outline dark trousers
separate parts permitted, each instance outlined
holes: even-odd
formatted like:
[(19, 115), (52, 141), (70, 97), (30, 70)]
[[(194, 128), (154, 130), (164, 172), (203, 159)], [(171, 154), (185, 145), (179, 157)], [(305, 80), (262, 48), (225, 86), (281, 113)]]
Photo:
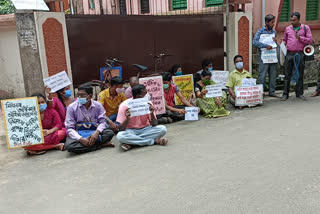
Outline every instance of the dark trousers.
[[(170, 117), (174, 122), (183, 120), (185, 119), (185, 115), (184, 114), (180, 114), (176, 112), (173, 112), (169, 110), (167, 110), (165, 114), (157, 115), (158, 123), (160, 124), (162, 124), (166, 123), (161, 121), (163, 120), (160, 118), (166, 117)], [(183, 109), (186, 107), (181, 105), (177, 105), (175, 106), (174, 107), (174, 108)]]
[(67, 137), (65, 144), (65, 148), (68, 152), (72, 152), (78, 154), (89, 152), (101, 149), (103, 144), (104, 144), (111, 141), (112, 137), (114, 136), (114, 132), (113, 131), (109, 129), (106, 129), (102, 132), (101, 137), (101, 141), (97, 141), (94, 145), (90, 146), (85, 146), (81, 143), (80, 142), (69, 137)]
[[(288, 52), (286, 57), (285, 60), (285, 79), (284, 84), (283, 95), (285, 95), (289, 96), (290, 84), (291, 79), (294, 68), (295, 70), (294, 63), (294, 57), (295, 53), (290, 53)], [(295, 90), (296, 96), (300, 96), (304, 94), (304, 86), (303, 82), (304, 76), (304, 70), (305, 66), (304, 55), (303, 53), (299, 53), (301, 57), (301, 60), (299, 66), (299, 79), (297, 83), (296, 82)]]

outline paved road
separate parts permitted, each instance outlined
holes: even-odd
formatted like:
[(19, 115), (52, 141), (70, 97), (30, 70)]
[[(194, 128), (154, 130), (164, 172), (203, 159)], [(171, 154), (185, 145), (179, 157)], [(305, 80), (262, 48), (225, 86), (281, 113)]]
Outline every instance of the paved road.
[[(241, 213), (292, 214), (313, 214), (320, 213), (320, 127), (320, 98), (310, 98), (304, 102), (292, 98), (285, 103), (274, 99), (268, 99), (262, 107), (233, 111), (231, 117), (216, 119), (202, 119), (197, 122), (182, 122), (169, 126), (168, 137), (171, 143), (166, 147), (155, 146), (136, 149), (126, 153), (117, 149), (104, 149), (93, 153), (76, 156), (65, 152), (52, 151), (43, 156), (29, 157), (21, 150), (7, 150), (4, 141), (1, 136), (0, 155), (0, 213), (11, 214), (23, 213), (42, 214), (70, 213), (111, 214), (158, 214), (171, 213), (175, 214), (214, 213), (237, 214)], [(3, 135), (3, 124), (1, 130)]]

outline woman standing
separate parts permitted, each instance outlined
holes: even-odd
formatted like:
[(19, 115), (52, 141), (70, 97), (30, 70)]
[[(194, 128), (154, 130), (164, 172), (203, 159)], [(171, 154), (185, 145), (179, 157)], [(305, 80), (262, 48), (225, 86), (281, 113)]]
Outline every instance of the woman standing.
[(38, 98), (38, 101), (40, 113), (43, 132), (44, 140), (44, 144), (36, 145), (32, 146), (24, 147), (28, 154), (33, 155), (38, 155), (46, 153), (46, 150), (54, 149), (63, 150), (64, 148), (64, 144), (60, 143), (66, 136), (66, 129), (62, 127), (62, 123), (60, 118), (57, 112), (53, 109), (51, 109), (47, 108), (47, 103), (44, 96), (41, 94), (36, 93), (36, 94), (31, 95)]

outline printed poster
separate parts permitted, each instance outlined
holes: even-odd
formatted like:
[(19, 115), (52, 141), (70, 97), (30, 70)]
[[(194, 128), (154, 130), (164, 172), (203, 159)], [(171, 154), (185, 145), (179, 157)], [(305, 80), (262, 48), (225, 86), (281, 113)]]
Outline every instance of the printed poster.
[[(174, 76), (173, 77), (173, 83), (179, 87), (181, 93), (187, 101), (191, 101), (190, 100), (194, 91), (193, 75), (191, 73), (190, 75)], [(175, 104), (178, 105), (184, 105), (178, 96), (176, 94), (174, 95), (175, 99)]]

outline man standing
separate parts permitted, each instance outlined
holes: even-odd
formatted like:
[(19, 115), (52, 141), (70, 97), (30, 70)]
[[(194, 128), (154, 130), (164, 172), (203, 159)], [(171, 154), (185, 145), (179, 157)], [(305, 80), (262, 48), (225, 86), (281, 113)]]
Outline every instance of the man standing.
[[(118, 125), (119, 123), (119, 128), (120, 132), (117, 134), (117, 138), (120, 144), (122, 149), (126, 151), (130, 150), (134, 146), (166, 145), (168, 141), (167, 139), (163, 137), (167, 131), (166, 127), (162, 125), (158, 125), (153, 105), (149, 101), (150, 109), (150, 114), (132, 117), (131, 118), (130, 112), (128, 106), (128, 100), (120, 104), (117, 120)], [(132, 88), (133, 99), (144, 98), (147, 93), (146, 86), (139, 84)], [(132, 98), (128, 99), (131, 100)]]
[[(265, 17), (265, 27), (259, 29), (256, 34), (253, 41), (253, 45), (259, 48), (259, 54), (260, 58), (259, 67), (259, 74), (257, 82), (259, 84), (263, 84), (264, 89), (265, 91), (265, 81), (267, 73), (268, 73), (269, 77), (269, 96), (274, 97), (276, 97), (275, 92), (276, 85), (277, 63), (263, 63), (261, 56), (262, 49), (265, 49), (270, 50), (274, 48), (276, 48), (276, 32), (273, 28), (275, 23), (275, 16), (274, 16), (270, 14)], [(262, 37), (266, 37), (268, 35), (273, 36), (272, 40), (264, 40), (264, 41), (268, 41), (268, 44), (260, 42), (263, 41)], [(273, 47), (271, 43), (273, 43)]]
[(309, 26), (300, 23), (300, 12), (295, 12), (291, 14), (291, 26), (286, 27), (284, 34), (283, 41), (287, 47), (287, 54), (285, 60), (285, 77), (283, 93), (281, 100), (286, 101), (289, 97), (290, 82), (293, 70), (299, 74), (299, 78), (296, 84), (295, 91), (297, 98), (305, 99), (303, 95), (304, 93), (304, 86), (303, 81), (305, 62), (304, 57), (303, 50), (305, 46), (312, 43), (312, 34)]
[(74, 102), (68, 106), (66, 115), (65, 124), (67, 131), (68, 136), (66, 140), (65, 147), (69, 152), (78, 153), (83, 153), (97, 150), (103, 147), (114, 147), (114, 145), (110, 142), (114, 134), (114, 132), (108, 128), (106, 121), (105, 111), (103, 107), (99, 102), (92, 100), (93, 90), (92, 86), (85, 85), (81, 85), (78, 89), (77, 101)]

